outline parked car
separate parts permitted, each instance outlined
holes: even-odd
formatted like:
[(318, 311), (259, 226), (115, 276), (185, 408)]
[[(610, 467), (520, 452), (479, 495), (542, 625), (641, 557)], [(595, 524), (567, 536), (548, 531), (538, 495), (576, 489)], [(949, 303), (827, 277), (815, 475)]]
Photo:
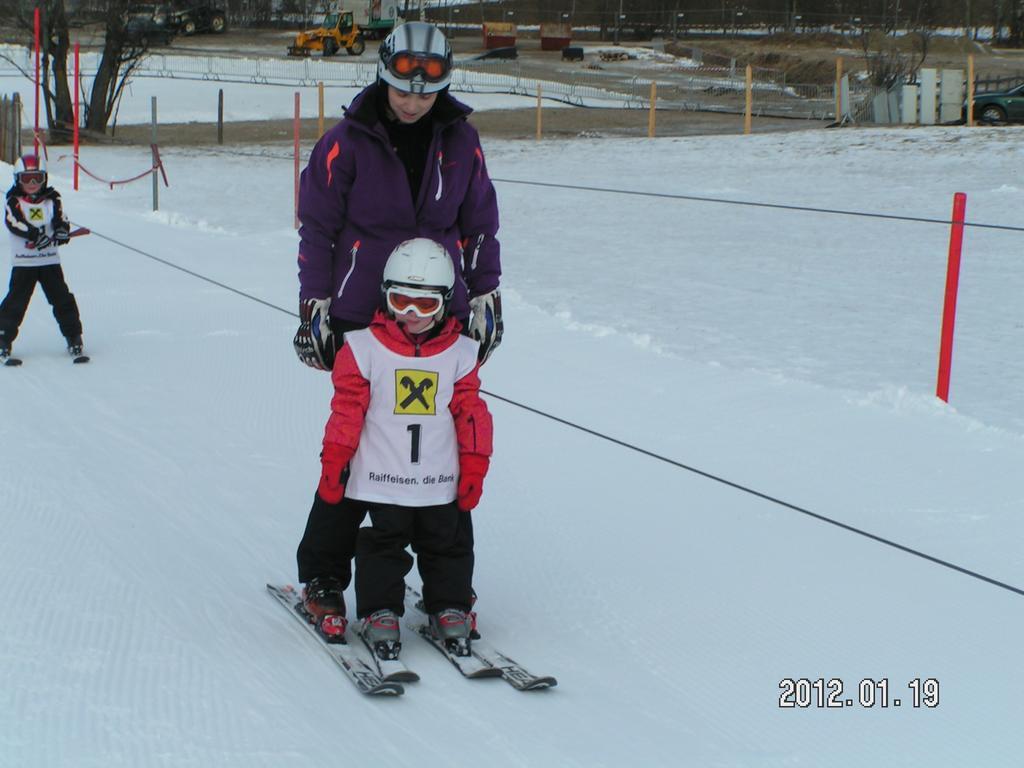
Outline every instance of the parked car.
[(165, 5), (155, 5), (145, 4), (129, 6), (125, 14), (125, 33), (131, 42), (141, 46), (160, 45), (168, 45), (175, 35), (177, 30), (177, 25), (172, 7)]
[(177, 29), (181, 34), (188, 35), (204, 32), (219, 34), (224, 33), (227, 29), (227, 17), (225, 11), (210, 4), (203, 4), (190, 3), (177, 6), (174, 12), (174, 23)]
[(976, 120), (983, 122), (1007, 122), (1024, 121), (1024, 83), (1006, 91), (992, 92), (985, 92), (975, 95), (973, 112)]

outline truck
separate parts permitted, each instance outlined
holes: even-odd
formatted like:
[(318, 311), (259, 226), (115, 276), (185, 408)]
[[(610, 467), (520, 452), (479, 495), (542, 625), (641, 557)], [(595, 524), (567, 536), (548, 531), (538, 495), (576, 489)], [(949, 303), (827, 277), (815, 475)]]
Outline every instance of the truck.
[(359, 25), (354, 22), (352, 11), (337, 11), (328, 13), (317, 28), (306, 30), (298, 33), (293, 43), (288, 49), (289, 56), (308, 56), (315, 51), (320, 51), (324, 57), (332, 56), (344, 47), (349, 55), (359, 56), (365, 51), (365, 45), (363, 33)]
[(343, 4), (344, 8), (352, 11), (356, 23), (362, 28), (364, 36), (370, 39), (382, 39), (388, 35), (397, 24), (401, 23), (401, 6), (397, 0), (347, 0)]

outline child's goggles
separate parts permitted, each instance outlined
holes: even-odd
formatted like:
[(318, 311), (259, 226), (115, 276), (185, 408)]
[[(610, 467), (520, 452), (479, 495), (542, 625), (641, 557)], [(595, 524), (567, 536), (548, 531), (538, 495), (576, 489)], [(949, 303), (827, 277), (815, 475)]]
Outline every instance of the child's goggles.
[(442, 81), (447, 77), (449, 68), (447, 59), (441, 56), (406, 52), (399, 52), (392, 57), (388, 63), (388, 68), (393, 74), (402, 79), (413, 79), (417, 73), (421, 74), (425, 81), (435, 83)]
[(411, 310), (418, 316), (424, 318), (435, 316), (443, 307), (443, 298), (440, 292), (434, 289), (419, 289), (411, 287), (394, 285), (386, 288), (386, 298), (389, 309), (396, 314), (402, 314)]
[(45, 173), (41, 171), (23, 171), (18, 176), (18, 181), (22, 183), (43, 183), (45, 179)]

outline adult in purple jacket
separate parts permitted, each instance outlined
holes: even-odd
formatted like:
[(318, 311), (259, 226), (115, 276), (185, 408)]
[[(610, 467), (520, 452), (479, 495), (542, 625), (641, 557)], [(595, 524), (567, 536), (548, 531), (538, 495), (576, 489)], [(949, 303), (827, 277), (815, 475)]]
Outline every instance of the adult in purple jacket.
[[(456, 279), (450, 312), (480, 344), (479, 359), (485, 361), (502, 340), (497, 202), (476, 130), (466, 121), (471, 110), (448, 94), (452, 63), (451, 45), (434, 25), (411, 21), (396, 28), (379, 46), (378, 79), (355, 98), (341, 121), (319, 140), (301, 177), (298, 214), (301, 224), (299, 231), (300, 326), (293, 342), (300, 360), (313, 367), (330, 371), (344, 332), (367, 327), (380, 302), (384, 266), (393, 249), (403, 241), (422, 236), (443, 244), (454, 261)], [(299, 578), (306, 585), (303, 602), (320, 627), (337, 629), (345, 623), (344, 589), (350, 584), (355, 541), (362, 515), (350, 514), (344, 504), (331, 505), (316, 495), (297, 554)]]

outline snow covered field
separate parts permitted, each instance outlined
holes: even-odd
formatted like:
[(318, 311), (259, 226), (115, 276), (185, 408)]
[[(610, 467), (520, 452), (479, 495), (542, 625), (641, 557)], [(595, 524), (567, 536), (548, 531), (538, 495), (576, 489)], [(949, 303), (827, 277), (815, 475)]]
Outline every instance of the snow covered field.
[[(486, 143), (501, 207), (507, 338), (482, 375), (495, 419), (496, 453), (476, 520), (481, 632), (533, 670), (560, 678), (553, 691), (523, 695), (499, 681), (464, 682), (434, 650), (409, 637), (403, 656), (423, 677), (399, 700), (364, 700), (264, 592), (263, 583), (294, 580), (294, 553), (319, 472), (317, 457), (330, 397), (329, 377), (301, 366), (291, 349), (297, 289), (288, 148), (167, 150), (160, 212), (150, 213), (148, 181), (111, 190), (88, 180), (72, 193), (67, 148), (52, 148), (50, 169), (74, 221), (95, 231), (64, 250), (65, 271), (81, 307), (91, 365), (71, 366), (42, 296), (37, 295), (14, 348), (26, 365), (0, 371), (0, 573), (9, 590), (0, 604), (0, 767), (212, 766), (244, 768), (346, 763), (391, 766), (1017, 766), (1021, 755), (1024, 501), (1018, 474), (1024, 461), (1024, 275), (1021, 231), (967, 229), (950, 407), (933, 398), (948, 226), (519, 184), (513, 179), (946, 219), (956, 190), (968, 193), (968, 221), (1017, 226), (1022, 205), (1020, 129), (930, 130), (849, 130), (684, 139)], [(786, 678), (840, 679), (852, 706), (779, 708)], [(135, 175), (149, 163), (144, 149), (86, 147), (81, 161), (109, 179)], [(522, 409), (508, 400), (566, 419), (735, 484), (730, 486)], [(888, 681), (890, 707), (859, 705), (861, 680)], [(939, 706), (913, 706), (911, 680), (938, 680)], [(140, 84), (133, 95), (142, 110), (150, 98)]]

